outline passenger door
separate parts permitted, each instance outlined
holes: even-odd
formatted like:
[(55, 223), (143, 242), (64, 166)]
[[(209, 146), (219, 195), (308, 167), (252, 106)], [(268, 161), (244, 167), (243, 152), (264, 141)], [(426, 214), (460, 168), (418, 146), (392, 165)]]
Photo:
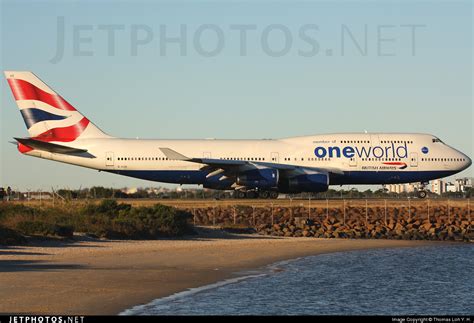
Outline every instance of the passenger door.
[(372, 148), (373, 147), (378, 146), (380, 145), (380, 141), (379, 136), (378, 134), (370, 134), (370, 139)]
[(271, 159), (270, 161), (275, 163), (279, 163), (279, 153), (275, 152), (272, 152), (271, 155)]
[(349, 166), (352, 167), (357, 167), (357, 155), (355, 155), (351, 158), (350, 158), (349, 162)]
[(107, 167), (113, 167), (114, 165), (114, 153), (112, 152), (106, 152), (106, 156), (105, 165)]

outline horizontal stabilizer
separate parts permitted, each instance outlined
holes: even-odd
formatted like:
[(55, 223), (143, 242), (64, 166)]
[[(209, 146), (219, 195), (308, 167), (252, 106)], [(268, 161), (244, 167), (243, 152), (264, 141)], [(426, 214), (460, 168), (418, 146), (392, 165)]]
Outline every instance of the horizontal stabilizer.
[(51, 143), (38, 140), (29, 138), (14, 138), (18, 142), (26, 146), (39, 150), (62, 154), (82, 154), (87, 153), (87, 150), (70, 147)]

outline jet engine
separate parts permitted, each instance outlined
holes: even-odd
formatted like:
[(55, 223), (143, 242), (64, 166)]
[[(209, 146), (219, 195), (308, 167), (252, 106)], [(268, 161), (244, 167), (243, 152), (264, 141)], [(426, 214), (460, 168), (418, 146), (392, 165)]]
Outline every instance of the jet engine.
[(237, 181), (236, 179), (237, 184), (251, 188), (257, 188), (266, 189), (270, 188), (277, 187), (279, 179), (279, 172), (277, 169), (269, 168), (262, 168), (258, 169), (252, 169), (244, 172), (237, 175)]
[(327, 173), (312, 172), (310, 173), (305, 173), (287, 177), (281, 180), (279, 184), (279, 191), (286, 193), (313, 192), (323, 192), (328, 190), (329, 182), (329, 177)]
[(221, 174), (217, 175), (206, 178), (204, 183), (203, 184), (203, 188), (222, 190), (229, 190), (233, 189), (234, 181), (230, 179), (226, 178), (221, 178), (224, 176)]

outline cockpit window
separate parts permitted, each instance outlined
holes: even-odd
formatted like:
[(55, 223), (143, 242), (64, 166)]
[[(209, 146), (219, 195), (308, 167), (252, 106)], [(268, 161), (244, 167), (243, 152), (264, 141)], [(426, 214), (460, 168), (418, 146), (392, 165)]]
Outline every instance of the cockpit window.
[(438, 138), (433, 138), (432, 141), (434, 143), (443, 143), (443, 141), (442, 141)]

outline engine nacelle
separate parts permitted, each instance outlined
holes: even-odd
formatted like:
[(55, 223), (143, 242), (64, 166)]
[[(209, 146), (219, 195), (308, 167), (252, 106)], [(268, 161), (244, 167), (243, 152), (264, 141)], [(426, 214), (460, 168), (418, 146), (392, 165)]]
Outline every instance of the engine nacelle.
[(208, 178), (206, 178), (204, 184), (203, 182), (203, 187), (205, 188), (221, 190), (229, 190), (233, 189), (234, 180), (226, 179), (221, 180), (222, 175), (215, 175), (217, 176), (212, 176)]
[(267, 189), (270, 188), (277, 187), (279, 179), (279, 172), (277, 169), (269, 168), (263, 168), (261, 169), (253, 169), (245, 172), (237, 176), (237, 184), (245, 186), (252, 188), (263, 188)]
[(278, 189), (282, 192), (288, 193), (311, 192), (323, 192), (328, 190), (329, 184), (329, 178), (328, 174), (324, 173), (320, 173), (314, 172), (315, 173), (302, 174), (287, 178), (281, 181)]

